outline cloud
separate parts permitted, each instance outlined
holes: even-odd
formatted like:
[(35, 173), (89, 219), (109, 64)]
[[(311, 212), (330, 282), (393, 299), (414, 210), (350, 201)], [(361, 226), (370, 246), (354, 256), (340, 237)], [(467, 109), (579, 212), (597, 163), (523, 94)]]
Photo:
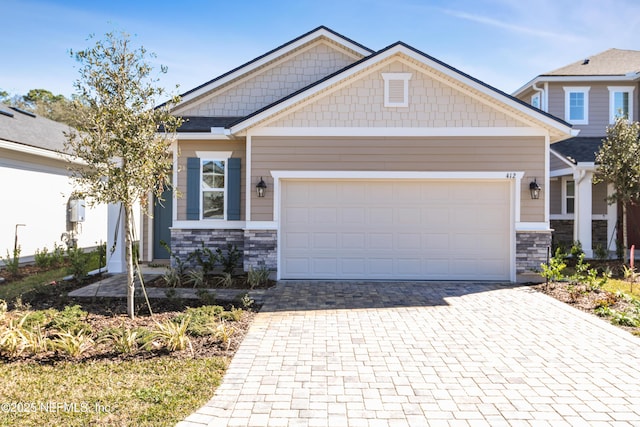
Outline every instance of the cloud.
[(458, 11), (446, 9), (441, 9), (442, 12), (458, 18), (510, 31), (539, 38), (549, 39), (558, 41), (562, 40), (566, 42), (582, 42), (586, 39), (575, 35), (551, 32), (532, 28), (521, 25), (504, 22), (496, 19), (474, 14)]

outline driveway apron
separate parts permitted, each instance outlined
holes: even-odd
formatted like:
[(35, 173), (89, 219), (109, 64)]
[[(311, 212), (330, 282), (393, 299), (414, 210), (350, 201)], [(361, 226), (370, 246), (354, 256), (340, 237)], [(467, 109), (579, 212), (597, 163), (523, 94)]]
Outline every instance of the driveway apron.
[(492, 426), (640, 426), (640, 339), (601, 320), (526, 287), (486, 283), (359, 282), (281, 281), (265, 302), (228, 369), (221, 386), (207, 404), (181, 422), (178, 426)]

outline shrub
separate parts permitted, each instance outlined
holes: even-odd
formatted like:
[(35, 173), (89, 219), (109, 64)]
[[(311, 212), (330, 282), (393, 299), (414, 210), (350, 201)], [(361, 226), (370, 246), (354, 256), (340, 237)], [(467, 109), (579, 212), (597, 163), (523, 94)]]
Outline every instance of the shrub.
[(56, 313), (46, 327), (50, 329), (54, 329), (60, 331), (67, 331), (73, 334), (77, 334), (81, 332), (87, 333), (91, 333), (91, 327), (86, 321), (88, 314), (85, 310), (84, 312), (79, 305), (75, 305), (71, 306), (66, 306), (63, 310)]
[(177, 316), (172, 320), (178, 324), (188, 317), (189, 321), (187, 332), (193, 336), (204, 336), (211, 335), (219, 317), (224, 311), (224, 307), (213, 305), (208, 305), (195, 308), (188, 308), (185, 313)]
[(113, 347), (116, 352), (124, 354), (133, 354), (138, 351), (143, 334), (142, 334), (140, 329), (132, 329), (127, 327), (123, 324), (120, 328), (113, 328), (106, 330), (100, 339), (100, 342), (107, 342)]
[(58, 246), (57, 243), (54, 243), (54, 248), (51, 254), (51, 266), (54, 267), (58, 267), (62, 266), (65, 262), (65, 255), (64, 257), (65, 252), (64, 248), (62, 245)]
[(222, 266), (223, 272), (231, 275), (237, 267), (241, 257), (242, 256), (235, 245), (228, 243), (227, 246), (226, 255), (221, 248), (217, 248), (216, 251), (217, 257)]
[(0, 353), (8, 357), (16, 357), (22, 354), (27, 348), (27, 342), (25, 338), (23, 325), (25, 317), (23, 316), (20, 320), (14, 319), (10, 319), (7, 325), (1, 328), (0, 329)]
[(19, 259), (21, 251), (21, 247), (17, 246), (11, 254), (8, 249), (6, 252), (6, 258), (4, 258), (4, 265), (8, 273), (13, 276), (17, 275), (19, 270)]
[(244, 310), (243, 310), (239, 308), (232, 308), (232, 310), (221, 313), (220, 318), (224, 320), (235, 321), (240, 321), (242, 318), (244, 314)]
[(94, 343), (93, 339), (85, 330), (75, 331), (64, 330), (57, 333), (55, 337), (51, 341), (52, 347), (61, 354), (65, 354), (76, 359), (93, 347)]
[(601, 244), (596, 244), (594, 250), (595, 258), (601, 261), (607, 260), (609, 257), (609, 252), (606, 247)]
[(236, 330), (232, 326), (228, 325), (224, 322), (222, 322), (215, 328), (214, 335), (220, 342), (226, 345), (226, 350), (228, 351), (230, 347), (231, 343), (231, 339)]
[(264, 266), (262, 266), (254, 270), (251, 266), (249, 269), (247, 275), (247, 280), (252, 290), (256, 287), (267, 283), (269, 279), (270, 271)]
[(174, 288), (182, 286), (182, 282), (183, 278), (181, 273), (177, 269), (170, 267), (168, 267), (163, 275), (163, 279), (167, 285)]
[(221, 274), (221, 276), (217, 278), (217, 283), (219, 286), (226, 287), (231, 287), (233, 284), (233, 277), (231, 273), (225, 272)]
[(572, 246), (570, 250), (570, 254), (575, 258), (578, 258), (579, 256), (584, 254), (580, 241), (574, 241)]
[(38, 249), (35, 250), (34, 259), (36, 266), (42, 268), (47, 268), (51, 265), (52, 261), (52, 257), (46, 246), (42, 250)]
[(563, 271), (566, 267), (564, 260), (565, 255), (560, 248), (557, 248), (555, 254), (549, 261), (549, 264), (543, 263), (541, 266), (542, 272), (539, 274), (548, 281), (553, 282), (560, 280), (563, 276)]
[(201, 248), (193, 252), (190, 256), (190, 258), (194, 258), (205, 276), (211, 273), (215, 267), (218, 261), (218, 256), (210, 248), (206, 247), (203, 241), (201, 241)]
[(171, 321), (171, 320), (160, 323), (156, 322), (157, 327), (152, 333), (154, 340), (158, 340), (168, 351), (180, 351), (189, 348), (193, 354), (193, 350), (190, 339), (187, 332), (190, 321), (190, 316), (185, 316), (178, 322)]
[(192, 270), (188, 272), (188, 277), (186, 281), (186, 282), (192, 284), (193, 288), (202, 287), (204, 283), (204, 277), (205, 273), (204, 270)]
[(81, 248), (77, 247), (69, 247), (67, 251), (68, 256), (70, 263), (69, 271), (73, 276), (75, 280), (79, 282), (87, 276), (89, 271), (89, 265), (88, 258)]

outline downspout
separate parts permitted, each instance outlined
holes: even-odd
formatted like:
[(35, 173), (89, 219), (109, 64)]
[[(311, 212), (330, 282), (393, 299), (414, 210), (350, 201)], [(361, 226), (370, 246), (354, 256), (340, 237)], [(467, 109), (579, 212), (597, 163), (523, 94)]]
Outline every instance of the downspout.
[(579, 185), (586, 176), (586, 169), (577, 169), (578, 177), (574, 177), (575, 184), (574, 185), (575, 198), (574, 211), (574, 241), (579, 241), (579, 220), (581, 213), (579, 208), (580, 204), (579, 197)]

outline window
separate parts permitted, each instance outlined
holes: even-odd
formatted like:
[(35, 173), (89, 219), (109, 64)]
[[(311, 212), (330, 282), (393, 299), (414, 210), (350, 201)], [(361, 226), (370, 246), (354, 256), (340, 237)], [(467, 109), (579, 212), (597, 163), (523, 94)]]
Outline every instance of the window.
[(201, 175), (202, 219), (225, 219), (225, 204), (226, 160), (201, 159)]
[(633, 95), (634, 87), (621, 87), (612, 86), (608, 87), (610, 96), (610, 107), (609, 111), (610, 119), (610, 123), (613, 124), (620, 117), (624, 117), (628, 119), (633, 119)]
[(570, 123), (575, 124), (588, 124), (589, 87), (564, 87), (565, 95), (565, 120)]
[(575, 214), (575, 181), (571, 180), (565, 180), (565, 195), (564, 214)]
[(531, 100), (531, 105), (536, 108), (540, 109), (541, 107), (541, 98), (540, 93), (535, 93), (537, 94), (532, 95)]
[(411, 73), (382, 73), (382, 77), (384, 81), (384, 107), (408, 107), (408, 83), (412, 75)]

